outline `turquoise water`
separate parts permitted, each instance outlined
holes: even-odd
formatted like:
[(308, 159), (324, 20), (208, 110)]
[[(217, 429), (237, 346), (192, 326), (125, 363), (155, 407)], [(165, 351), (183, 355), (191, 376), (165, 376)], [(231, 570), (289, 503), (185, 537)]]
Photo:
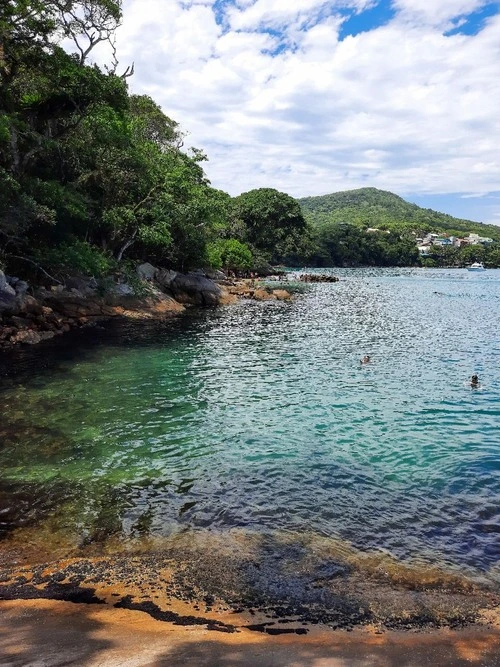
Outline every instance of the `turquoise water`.
[[(0, 496), (0, 519), (4, 537), (22, 527), (69, 531), (79, 545), (117, 537), (121, 544), (143, 537), (161, 538), (192, 529), (310, 532), (320, 536), (343, 539), (362, 549), (388, 552), (395, 557), (493, 575), (500, 558), (500, 270), (471, 275), (464, 270), (336, 270), (340, 283), (311, 285), (292, 302), (244, 302), (220, 310), (195, 312), (166, 324), (115, 323), (102, 330), (81, 333), (0, 359), (2, 374), (0, 444), (3, 490)], [(480, 389), (472, 389), (466, 382), (475, 371), (481, 377)], [(362, 367), (358, 360), (367, 353), (374, 361)]]

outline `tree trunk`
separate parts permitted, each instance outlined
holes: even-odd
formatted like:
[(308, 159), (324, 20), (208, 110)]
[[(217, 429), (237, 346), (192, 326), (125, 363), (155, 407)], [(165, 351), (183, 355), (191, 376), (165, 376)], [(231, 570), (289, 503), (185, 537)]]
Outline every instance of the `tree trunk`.
[(135, 242), (135, 233), (134, 236), (130, 239), (124, 243), (124, 244), (120, 249), (117, 254), (117, 261), (121, 263), (124, 254), (127, 249)]

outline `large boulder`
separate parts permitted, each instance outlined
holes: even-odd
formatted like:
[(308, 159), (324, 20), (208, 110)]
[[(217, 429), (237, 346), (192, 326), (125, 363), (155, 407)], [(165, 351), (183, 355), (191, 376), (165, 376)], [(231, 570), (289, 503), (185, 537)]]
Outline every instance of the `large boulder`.
[(11, 311), (17, 309), (17, 297), (15, 289), (9, 284), (5, 275), (1, 270), (0, 272), (0, 312), (5, 311)]
[(181, 303), (203, 306), (207, 307), (211, 306), (215, 306), (219, 304), (222, 294), (220, 287), (211, 280), (202, 275), (194, 273), (186, 274), (182, 274), (178, 273), (172, 281), (171, 279), (168, 289), (174, 298)]
[(151, 264), (147, 262), (142, 264), (137, 267), (137, 271), (138, 275), (141, 280), (152, 281), (155, 279), (158, 273), (158, 269)]
[(157, 272), (156, 281), (162, 288), (169, 289), (173, 281), (174, 281), (178, 274), (176, 271), (166, 269), (162, 269)]
[(206, 277), (210, 279), (218, 282), (227, 280), (227, 277), (225, 273), (219, 270), (214, 270), (210, 269), (205, 272)]
[(79, 295), (69, 292), (48, 292), (40, 289), (40, 298), (44, 306), (48, 306), (54, 311), (65, 317), (72, 318), (76, 318), (90, 316), (99, 316), (103, 314), (102, 310), (103, 306), (98, 299), (91, 300)]

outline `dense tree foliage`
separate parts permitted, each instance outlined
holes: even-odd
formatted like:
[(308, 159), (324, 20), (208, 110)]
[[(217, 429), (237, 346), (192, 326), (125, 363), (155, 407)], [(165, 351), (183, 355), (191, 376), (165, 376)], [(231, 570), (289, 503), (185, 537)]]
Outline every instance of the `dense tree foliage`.
[[(126, 256), (155, 259), (183, 269), (208, 262), (207, 244), (227, 232), (231, 197), (210, 187), (201, 165), (205, 157), (199, 150), (183, 151), (183, 136), (176, 122), (167, 117), (151, 98), (129, 94), (126, 80), (131, 70), (118, 75), (116, 59), (105, 71), (87, 62), (94, 45), (107, 40), (113, 48), (113, 32), (121, 19), (121, 6), (114, 0), (13, 0), (0, 6), (0, 248), (5, 262), (18, 269), (19, 262), (62, 265), (61, 248), (70, 256), (80, 253), (84, 265), (89, 265), (89, 254), (99, 255), (94, 265), (108, 267)], [(74, 49), (63, 50), (59, 45), (61, 38), (72, 44)]]
[[(370, 189), (306, 199), (299, 203), (287, 194), (268, 188), (252, 190), (232, 199), (228, 194), (212, 188), (203, 171), (204, 154), (196, 149), (183, 149), (184, 137), (176, 121), (170, 119), (150, 97), (130, 94), (127, 83), (134, 66), (120, 69), (114, 46), (114, 33), (121, 20), (121, 0), (10, 0), (0, 3), (0, 263), (10, 271), (26, 275), (30, 271), (39, 277), (56, 272), (60, 279), (72, 272), (108, 274), (132, 260), (147, 260), (182, 270), (209, 265), (235, 271), (257, 268), (271, 263), (331, 265), (412, 265), (419, 261), (412, 233), (445, 229), (449, 232), (475, 231), (500, 240), (500, 230), (417, 208), (394, 195)], [(89, 61), (94, 47), (106, 41), (112, 54), (109, 66), (100, 69)], [(498, 250), (482, 248), (468, 251), (471, 258), (498, 264)], [(453, 265), (461, 261), (457, 254), (443, 252), (428, 261)], [(369, 225), (391, 233), (367, 234)]]
[(315, 235), (317, 250), (310, 258), (311, 263), (321, 266), (409, 266), (418, 264), (419, 253), (413, 237), (409, 234), (387, 233), (369, 233), (354, 224), (344, 223), (330, 223), (316, 230)]
[(223, 269), (234, 272), (252, 268), (253, 262), (253, 256), (248, 246), (235, 239), (221, 239), (208, 245), (208, 251), (210, 263), (214, 268)]
[(234, 199), (232, 203), (232, 216), (240, 222), (240, 227), (243, 231), (242, 238), (271, 262), (278, 262), (284, 257), (298, 250), (302, 235), (306, 232), (306, 224), (300, 206), (296, 200), (286, 194), (270, 188), (261, 188), (244, 193)]

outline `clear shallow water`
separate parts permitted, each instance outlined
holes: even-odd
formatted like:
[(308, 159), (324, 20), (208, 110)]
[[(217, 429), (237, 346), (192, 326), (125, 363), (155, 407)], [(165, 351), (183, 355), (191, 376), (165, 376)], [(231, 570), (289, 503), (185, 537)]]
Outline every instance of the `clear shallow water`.
[[(500, 270), (477, 275), (461, 271), (334, 270), (340, 283), (312, 285), (293, 302), (241, 303), (235, 307), (192, 314), (164, 325), (132, 323), (65, 339), (66, 343), (15, 353), (16, 372), (12, 373), (12, 359), (5, 362), (1, 399), (0, 455), (3, 483), (0, 508), (4, 531), (28, 525), (51, 531), (70, 531), (79, 544), (117, 537), (122, 544), (144, 537), (160, 537), (191, 529), (313, 532), (322, 536), (344, 539), (363, 549), (385, 550), (397, 557), (493, 575), (500, 556)], [(481, 389), (471, 389), (466, 381), (476, 371), (482, 379)], [(372, 364), (360, 366), (359, 358), (370, 353)]]

